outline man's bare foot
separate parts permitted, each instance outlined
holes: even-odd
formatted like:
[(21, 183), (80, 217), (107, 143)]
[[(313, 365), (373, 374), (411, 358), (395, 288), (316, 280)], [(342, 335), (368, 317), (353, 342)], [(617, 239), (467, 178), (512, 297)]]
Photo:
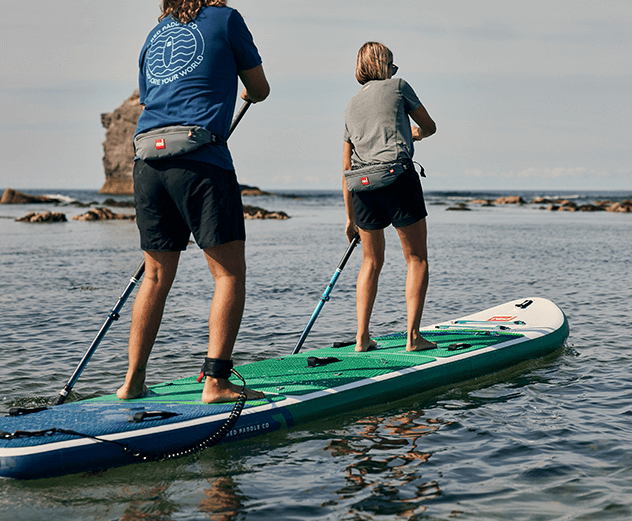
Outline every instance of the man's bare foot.
[(117, 390), (117, 397), (122, 400), (128, 400), (132, 399), (141, 398), (147, 395), (149, 391), (148, 387), (142, 382), (140, 387), (136, 386), (133, 390), (127, 383)]
[(412, 352), (415, 351), (420, 351), (433, 349), (437, 349), (437, 344), (433, 342), (427, 340), (422, 337), (418, 337), (414, 343), (407, 344), (406, 351)]
[(358, 342), (355, 347), (355, 351), (358, 352), (365, 352), (376, 348), (377, 344), (375, 340), (369, 339), (368, 343), (364, 343)]
[[(241, 391), (241, 386), (236, 385), (226, 379), (206, 377), (204, 388), (202, 395), (202, 401), (205, 403), (218, 403), (233, 402), (238, 399)], [(251, 400), (264, 399), (266, 395), (262, 392), (246, 388), (246, 394), (247, 400)]]

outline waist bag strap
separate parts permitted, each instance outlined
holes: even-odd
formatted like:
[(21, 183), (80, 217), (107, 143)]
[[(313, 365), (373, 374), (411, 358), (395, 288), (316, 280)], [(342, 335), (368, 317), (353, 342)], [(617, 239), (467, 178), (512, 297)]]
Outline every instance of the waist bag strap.
[(191, 152), (206, 144), (210, 144), (220, 146), (226, 146), (226, 140), (220, 136), (216, 135), (200, 126), (169, 126), (155, 129), (139, 134), (134, 138), (134, 143), (136, 155), (143, 160), (148, 159), (158, 159), (172, 157)]

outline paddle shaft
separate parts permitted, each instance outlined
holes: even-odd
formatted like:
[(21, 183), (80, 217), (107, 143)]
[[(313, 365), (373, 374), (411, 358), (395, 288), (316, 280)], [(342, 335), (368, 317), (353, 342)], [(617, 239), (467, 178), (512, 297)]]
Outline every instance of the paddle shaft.
[(70, 392), (102, 340), (112, 323), (120, 317), (119, 313), (136, 285), (139, 284), (145, 269), (145, 262), (143, 261), (134, 274), (123, 292), (120, 296), (115, 306), (113, 307), (104, 323), (77, 367), (65, 386), (60, 393), (53, 405), (59, 405), (63, 403)]
[[(79, 364), (53, 404), (58, 405), (63, 404), (102, 340), (113, 322), (119, 318), (119, 313), (122, 308), (135, 287), (139, 284), (145, 270), (145, 261), (143, 260), (113, 308)], [(229, 132), (228, 137), (232, 134), (236, 127), (243, 117), (250, 106), (252, 102), (246, 100), (232, 122)]]
[(303, 344), (325, 303), (329, 300), (329, 296), (342, 271), (350, 257), (354, 249), (358, 244), (360, 239), (359, 234), (356, 233), (349, 245), (330, 281), (312, 315), (308, 323), (302, 333), (292, 353), (295, 354), (299, 352)]

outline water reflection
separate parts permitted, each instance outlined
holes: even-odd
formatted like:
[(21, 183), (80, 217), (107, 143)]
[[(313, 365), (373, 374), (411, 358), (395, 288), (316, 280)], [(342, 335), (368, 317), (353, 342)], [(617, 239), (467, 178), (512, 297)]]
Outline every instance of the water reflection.
[[(164, 484), (144, 489), (134, 489), (130, 487), (123, 487), (120, 494), (124, 497), (128, 495), (130, 499), (119, 521), (169, 521), (178, 518), (178, 509), (174, 507), (173, 494), (178, 492)], [(208, 486), (204, 485), (203, 496), (196, 511), (203, 513), (204, 518), (214, 521), (233, 521), (243, 514), (246, 498), (240, 491), (238, 485), (232, 477), (207, 478)]]
[(396, 515), (405, 517), (425, 511), (424, 502), (441, 494), (439, 484), (435, 482), (424, 482), (421, 465), (427, 462), (433, 454), (424, 450), (419, 439), (436, 432), (442, 427), (451, 424), (440, 419), (425, 419), (423, 411), (412, 410), (404, 414), (392, 417), (368, 417), (358, 422), (359, 432), (351, 437), (332, 440), (326, 448), (334, 457), (349, 456), (356, 461), (346, 467), (346, 486), (336, 491), (340, 499), (359, 498), (352, 508), (356, 511), (372, 512), (381, 515)]
[(210, 487), (204, 490), (205, 497), (200, 503), (200, 511), (208, 513), (210, 519), (214, 521), (230, 521), (236, 519), (239, 514), (243, 511), (243, 505), (245, 498), (239, 491), (238, 486), (232, 478), (228, 477), (208, 480)]

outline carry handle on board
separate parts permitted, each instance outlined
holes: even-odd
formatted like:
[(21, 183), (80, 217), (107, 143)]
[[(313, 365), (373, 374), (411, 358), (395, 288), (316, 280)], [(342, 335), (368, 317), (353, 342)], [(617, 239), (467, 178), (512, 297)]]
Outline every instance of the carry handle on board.
[[(64, 403), (67, 397), (105, 335), (113, 321), (118, 320), (120, 311), (136, 285), (139, 284), (145, 269), (145, 261), (143, 260), (131, 279), (129, 283), (119, 298), (117, 303), (111, 311), (103, 325), (79, 364), (65, 386), (60, 392), (53, 405), (59, 405)], [(250, 106), (252, 102), (246, 100), (233, 120), (229, 131), (228, 138), (232, 134), (237, 125), (241, 120)]]
[(297, 354), (300, 350), (314, 323), (326, 301), (329, 301), (329, 296), (334, 286), (351, 255), (360, 240), (359, 234), (356, 233), (349, 245), (327, 287), (313, 313), (308, 323), (302, 333), (292, 353), (293, 354)]

